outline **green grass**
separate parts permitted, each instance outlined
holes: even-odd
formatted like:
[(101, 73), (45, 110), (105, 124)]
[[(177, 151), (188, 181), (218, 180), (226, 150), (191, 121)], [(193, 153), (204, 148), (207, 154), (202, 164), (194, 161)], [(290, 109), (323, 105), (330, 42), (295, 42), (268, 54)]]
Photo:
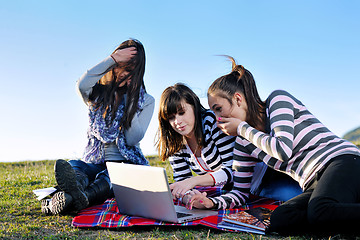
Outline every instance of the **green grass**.
[[(221, 231), (205, 227), (175, 227), (155, 226), (123, 228), (114, 230), (104, 229), (82, 229), (71, 227), (72, 215), (48, 216), (41, 213), (40, 207), (40, 203), (32, 192), (32, 190), (56, 185), (53, 171), (54, 161), (48, 160), (45, 161), (32, 161), (8, 163), (0, 163), (0, 239), (175, 239), (247, 239), (251, 240), (258, 239), (319, 239), (315, 236), (294, 236), (282, 237), (274, 235), (265, 236), (255, 235), (244, 233), (233, 233)], [(171, 168), (168, 162), (160, 162), (156, 156), (148, 156), (151, 165), (165, 167), (170, 178), (169, 181), (172, 182), (172, 177)], [(334, 236), (327, 236), (323, 239), (345, 239), (341, 234)], [(357, 238), (351, 235), (351, 239)]]

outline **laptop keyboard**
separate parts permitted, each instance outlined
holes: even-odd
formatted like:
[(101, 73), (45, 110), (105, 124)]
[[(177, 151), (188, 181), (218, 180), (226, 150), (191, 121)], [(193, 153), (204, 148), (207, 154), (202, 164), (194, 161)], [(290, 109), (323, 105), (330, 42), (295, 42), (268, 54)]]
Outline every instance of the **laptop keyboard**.
[(175, 212), (177, 213), (177, 217), (180, 218), (188, 216), (191, 216), (192, 214), (183, 213), (179, 212)]

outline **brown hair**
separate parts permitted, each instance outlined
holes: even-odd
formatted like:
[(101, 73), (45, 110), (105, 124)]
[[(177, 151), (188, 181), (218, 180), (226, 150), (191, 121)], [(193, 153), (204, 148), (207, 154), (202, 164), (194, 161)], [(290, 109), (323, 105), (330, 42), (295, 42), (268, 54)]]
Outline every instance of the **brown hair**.
[[(92, 92), (89, 97), (89, 102), (97, 108), (101, 106), (104, 108), (104, 118), (107, 114), (111, 114), (111, 118), (112, 120), (119, 106), (119, 101), (116, 101), (116, 95), (121, 98), (126, 94), (126, 105), (124, 110), (124, 114), (121, 120), (121, 125), (127, 130), (131, 125), (131, 121), (138, 108), (139, 94), (141, 86), (145, 91), (145, 87), (143, 78), (145, 70), (145, 51), (141, 42), (135, 39), (130, 39), (122, 43), (116, 48), (114, 52), (119, 49), (123, 49), (131, 47), (136, 47), (136, 55), (128, 62), (115, 65), (106, 70), (106, 73), (93, 88)], [(117, 79), (117, 78), (113, 71), (114, 67), (119, 67), (123, 71), (130, 72), (121, 79)], [(126, 80), (131, 77), (131, 81), (129, 85), (125, 84), (122, 88), (118, 87), (120, 83)]]
[(232, 106), (232, 98), (237, 91), (243, 94), (248, 107), (247, 112), (247, 117), (246, 121), (253, 127), (256, 127), (264, 124), (264, 120), (263, 118), (265, 111), (265, 102), (262, 101), (258, 93), (254, 78), (250, 71), (246, 69), (241, 65), (237, 65), (235, 59), (229, 56), (225, 56), (232, 62), (232, 71), (228, 74), (218, 78), (211, 85), (208, 90), (208, 95), (216, 95), (224, 98), (228, 100)]
[(195, 121), (194, 132), (197, 142), (199, 146), (203, 146), (203, 142), (202, 115), (206, 110), (201, 104), (199, 99), (195, 93), (191, 89), (182, 83), (178, 83), (173, 86), (166, 88), (163, 92), (160, 99), (160, 107), (158, 115), (159, 125), (157, 136), (158, 138), (156, 143), (160, 158), (164, 161), (170, 156), (171, 156), (182, 149), (184, 145), (184, 136), (176, 132), (172, 127), (169, 122), (169, 117), (170, 117), (180, 111), (181, 111), (182, 107), (181, 103), (184, 101), (192, 106), (194, 110), (195, 117)]

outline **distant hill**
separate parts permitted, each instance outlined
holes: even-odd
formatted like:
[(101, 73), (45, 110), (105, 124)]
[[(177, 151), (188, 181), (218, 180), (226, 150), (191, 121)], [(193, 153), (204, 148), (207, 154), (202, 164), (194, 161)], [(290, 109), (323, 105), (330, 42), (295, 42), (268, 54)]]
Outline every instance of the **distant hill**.
[(347, 133), (343, 136), (343, 138), (352, 142), (359, 146), (360, 144), (360, 127), (357, 128)]

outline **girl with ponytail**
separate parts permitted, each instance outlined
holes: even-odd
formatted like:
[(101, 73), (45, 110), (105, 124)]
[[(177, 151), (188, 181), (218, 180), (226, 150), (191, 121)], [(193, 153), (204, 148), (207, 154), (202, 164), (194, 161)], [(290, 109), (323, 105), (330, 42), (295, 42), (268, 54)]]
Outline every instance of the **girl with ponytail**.
[[(265, 110), (266, 104), (260, 97), (252, 74), (241, 65), (237, 65), (234, 59), (229, 56), (225, 56), (229, 58), (232, 63), (232, 72), (219, 78), (208, 88), (208, 95), (210, 96), (215, 92), (217, 93), (228, 102), (232, 103), (232, 96), (240, 93), (246, 101), (243, 101), (242, 106), (246, 111), (246, 121), (252, 126), (264, 132), (265, 120)], [(256, 164), (254, 171), (254, 177), (250, 189), (251, 194), (283, 201), (286, 201), (302, 193), (302, 190), (297, 182), (285, 174), (279, 172), (267, 167), (266, 163), (260, 162)], [(227, 129), (221, 128), (226, 133)], [(217, 90), (222, 89), (222, 92)]]
[(218, 197), (208, 198), (203, 194), (196, 194), (191, 198), (189, 207), (222, 209), (242, 206), (248, 200), (254, 169), (257, 163), (262, 162), (274, 170), (287, 174), (299, 183), (304, 192), (297, 196), (285, 202), (274, 211), (271, 217), (269, 230), (281, 233), (290, 233), (313, 230), (318, 230), (322, 231), (351, 229), (359, 224), (360, 212), (360, 150), (353, 144), (335, 135), (328, 129), (297, 99), (289, 93), (283, 90), (277, 90), (271, 93), (264, 102), (260, 99), (252, 74), (243, 67), (236, 64), (234, 58), (229, 58), (232, 62), (232, 72), (215, 80), (208, 90), (208, 104), (217, 117), (218, 125), (226, 134), (236, 136), (233, 167), (234, 171), (234, 188), (228, 193)]
[(226, 56), (231, 60), (232, 64), (232, 71), (230, 74), (223, 76), (218, 79), (212, 84), (208, 90), (209, 94), (219, 88), (223, 89), (221, 96), (231, 102), (231, 96), (234, 96), (235, 93), (238, 92), (242, 93), (247, 100), (248, 118), (247, 120), (250, 125), (255, 126), (262, 126), (264, 121), (265, 102), (262, 101), (258, 93), (254, 79), (251, 73), (247, 70), (241, 65), (237, 65), (235, 61), (231, 56)]

